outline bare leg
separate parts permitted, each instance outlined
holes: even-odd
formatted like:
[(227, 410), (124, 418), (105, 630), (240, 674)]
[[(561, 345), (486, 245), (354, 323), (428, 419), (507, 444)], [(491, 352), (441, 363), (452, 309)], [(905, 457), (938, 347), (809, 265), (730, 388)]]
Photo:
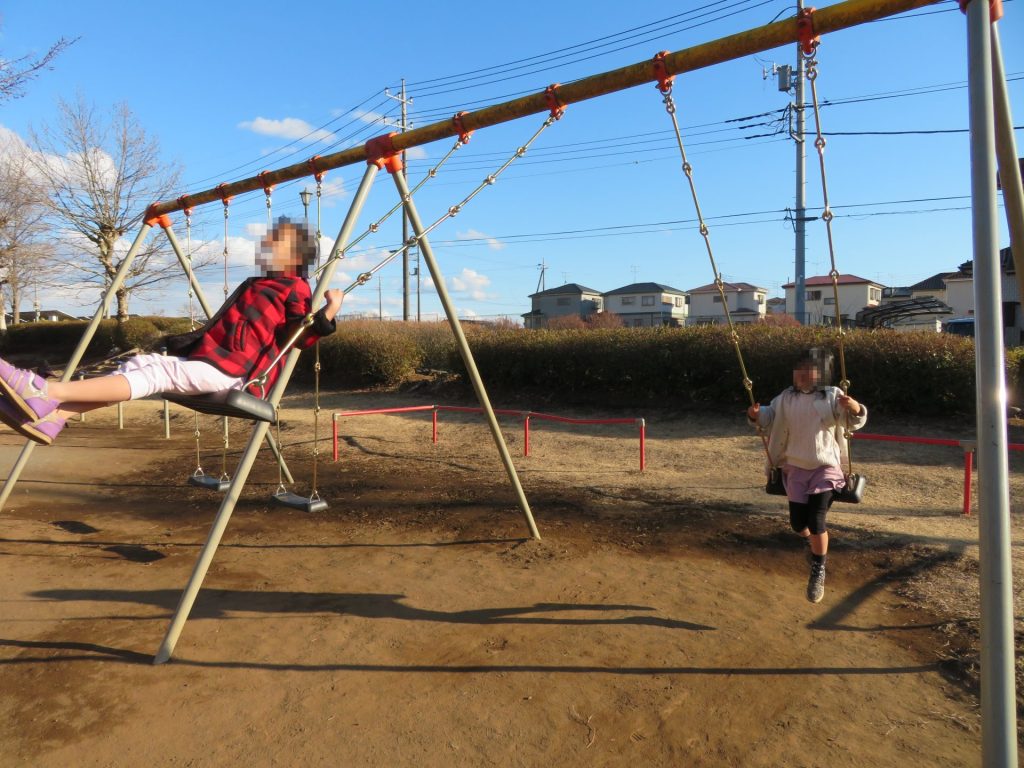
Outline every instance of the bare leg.
[(827, 554), (828, 548), (828, 535), (827, 531), (820, 534), (809, 534), (811, 550), (814, 555), (823, 555)]
[[(67, 410), (70, 404), (77, 406), (92, 404), (96, 407), (129, 400), (131, 396), (130, 384), (124, 375), (115, 374), (98, 378), (65, 382), (50, 381), (47, 385), (47, 395), (60, 402), (63, 409)], [(74, 413), (81, 413), (80, 409)]]
[(115, 404), (106, 402), (102, 403), (62, 402), (57, 410), (57, 414), (61, 418), (67, 419), (80, 414)]

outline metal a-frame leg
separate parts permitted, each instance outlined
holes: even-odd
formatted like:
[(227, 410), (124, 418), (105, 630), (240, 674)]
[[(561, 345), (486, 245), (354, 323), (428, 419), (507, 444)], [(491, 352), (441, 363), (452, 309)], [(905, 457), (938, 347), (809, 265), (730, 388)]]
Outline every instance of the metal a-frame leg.
[[(204, 580), (253, 465), (261, 444), (269, 432), (268, 422), (258, 422), (255, 426), (205, 542), (161, 644), (154, 658), (154, 664), (160, 664), (169, 660)], [(367, 168), (342, 227), (329, 261), (313, 294), (313, 307), (321, 302), (334, 273), (336, 262), (335, 256), (343, 249), (348, 241), (377, 172), (376, 166), (370, 164)], [(296, 365), (300, 351), (293, 348), (285, 359), (281, 373), (267, 400), (275, 406), (279, 403)]]
[[(63, 383), (70, 381), (88, 346), (94, 337), (101, 320), (108, 310), (113, 297), (122, 285), (133, 262), (152, 225), (144, 223), (102, 298), (99, 306), (83, 334), (64, 371), (60, 380)], [(4, 506), (11, 494), (36, 445), (33, 441), (27, 440), (18, 458), (8, 475), (0, 492), (0, 510)]]
[(397, 171), (392, 176), (403, 201), (421, 253), (426, 262), (439, 297), (451, 327), (478, 400), (484, 412), (500, 457), (516, 495), (518, 503), (533, 538), (537, 540), (541, 538), (516, 470), (474, 360), (470, 348), (447, 290), (444, 278), (434, 256), (403, 174)]

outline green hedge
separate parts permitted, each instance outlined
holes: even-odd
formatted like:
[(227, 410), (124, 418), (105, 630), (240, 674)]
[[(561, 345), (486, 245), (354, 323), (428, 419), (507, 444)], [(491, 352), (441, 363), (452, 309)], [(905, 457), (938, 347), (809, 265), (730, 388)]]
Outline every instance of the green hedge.
[[(726, 328), (712, 326), (688, 328), (630, 328), (599, 330), (529, 331), (503, 330), (473, 334), (474, 359), (490, 389), (500, 394), (526, 393), (583, 403), (691, 405), (703, 403), (741, 407), (748, 401), (734, 344)], [(973, 342), (969, 338), (933, 333), (902, 333), (886, 331), (850, 331), (845, 338), (845, 359), (851, 394), (886, 412), (925, 415), (971, 412), (975, 400)], [(809, 346), (822, 345), (836, 349), (834, 330), (817, 327), (776, 327), (759, 325), (738, 327), (738, 342), (756, 400), (766, 402), (792, 382), (792, 364)], [(1024, 356), (1015, 350), (1007, 358), (1010, 385), (1017, 385)], [(460, 359), (452, 355), (452, 369), (464, 374)], [(839, 379), (838, 356), (835, 376)]]
[[(490, 392), (498, 397), (587, 404), (743, 407), (747, 400), (734, 344), (727, 330), (717, 326), (684, 328), (617, 328), (586, 330), (527, 330), (466, 325), (466, 330), (478, 367)], [(972, 412), (975, 400), (973, 339), (934, 333), (903, 333), (881, 330), (848, 332), (844, 347), (851, 394), (881, 412), (924, 416)], [(339, 323), (337, 332), (321, 342), (322, 381), (328, 387), (396, 386), (423, 369), (445, 369), (466, 376), (447, 323), (406, 324), (393, 322), (352, 321)], [(765, 402), (791, 383), (792, 362), (809, 346), (821, 345), (835, 348), (835, 333), (829, 328), (756, 325), (737, 328), (737, 337), (756, 400)], [(69, 355), (86, 327), (86, 322), (41, 322), (15, 326), (1, 339), (4, 352), (54, 361)], [(113, 348), (153, 348), (163, 335), (189, 330), (187, 319), (134, 318), (119, 329), (115, 321), (102, 322), (87, 354), (103, 356)], [(1024, 404), (1024, 348), (1007, 350), (1007, 377), (1010, 403)], [(297, 377), (308, 382), (312, 372), (312, 350), (305, 352)]]

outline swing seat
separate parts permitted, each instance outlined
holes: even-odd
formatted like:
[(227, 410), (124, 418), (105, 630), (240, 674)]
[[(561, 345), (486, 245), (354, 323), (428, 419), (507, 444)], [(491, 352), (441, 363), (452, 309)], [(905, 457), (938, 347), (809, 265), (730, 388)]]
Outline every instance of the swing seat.
[(229, 390), (225, 392), (197, 395), (186, 395), (175, 393), (165, 393), (162, 397), (166, 400), (204, 414), (260, 421), (272, 423), (276, 420), (274, 407), (268, 402), (241, 390)]
[(777, 467), (772, 467), (769, 474), (765, 489), (767, 494), (772, 495), (779, 495), (783, 496), (787, 495), (783, 482), (782, 469)]
[(194, 473), (188, 477), (188, 484), (192, 486), (221, 493), (226, 492), (230, 486), (230, 480), (222, 477), (197, 473)]
[(328, 505), (327, 501), (318, 496), (310, 497), (303, 496), (289, 491), (274, 493), (273, 497), (275, 502), (283, 506), (309, 513), (313, 513), (323, 511), (327, 509)]
[(866, 480), (864, 476), (859, 474), (846, 475), (846, 484), (844, 488), (834, 493), (834, 500), (838, 502), (857, 504), (861, 502), (866, 484)]

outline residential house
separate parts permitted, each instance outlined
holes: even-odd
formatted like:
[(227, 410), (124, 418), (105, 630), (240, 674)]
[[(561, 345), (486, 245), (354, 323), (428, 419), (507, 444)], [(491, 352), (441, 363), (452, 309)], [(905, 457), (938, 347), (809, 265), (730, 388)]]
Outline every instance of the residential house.
[(568, 283), (561, 286), (531, 294), (531, 311), (523, 314), (525, 328), (529, 329), (546, 328), (550, 319), (558, 317), (575, 316), (585, 319), (595, 313), (602, 311), (603, 299), (601, 292), (575, 283)]
[[(767, 310), (766, 289), (744, 282), (731, 283), (725, 282), (722, 287), (730, 317), (734, 323), (754, 323), (764, 318)], [(712, 283), (689, 290), (690, 304), (688, 324), (693, 325), (721, 324), (725, 322), (725, 313), (722, 303), (722, 296), (716, 284)]]
[[(1000, 251), (1000, 266), (1004, 344), (1008, 346), (1020, 346), (1024, 337), (1024, 315), (1021, 311), (1021, 298), (1015, 272), (1015, 265), (1011, 250), (1008, 246)], [(962, 317), (973, 316), (974, 312), (973, 260), (961, 264), (957, 272), (948, 274), (945, 278), (946, 290), (946, 302), (953, 310), (953, 317)]]
[(766, 305), (766, 313), (771, 315), (776, 314), (786, 314), (786, 302), (784, 298), (778, 297), (774, 297), (767, 300)]
[(685, 292), (660, 283), (644, 282), (629, 285), (604, 293), (604, 310), (620, 316), (626, 326), (640, 327), (645, 326), (679, 326), (685, 324), (688, 313), (687, 296)]
[[(852, 324), (857, 313), (867, 307), (878, 306), (881, 302), (884, 285), (853, 275), (842, 275), (838, 276), (839, 315), (844, 324)], [(826, 275), (810, 277), (805, 280), (805, 324), (813, 325), (822, 324), (834, 324), (837, 314), (835, 305), (836, 300), (832, 277)], [(788, 283), (783, 286), (785, 290), (787, 307), (795, 307), (795, 283)]]

